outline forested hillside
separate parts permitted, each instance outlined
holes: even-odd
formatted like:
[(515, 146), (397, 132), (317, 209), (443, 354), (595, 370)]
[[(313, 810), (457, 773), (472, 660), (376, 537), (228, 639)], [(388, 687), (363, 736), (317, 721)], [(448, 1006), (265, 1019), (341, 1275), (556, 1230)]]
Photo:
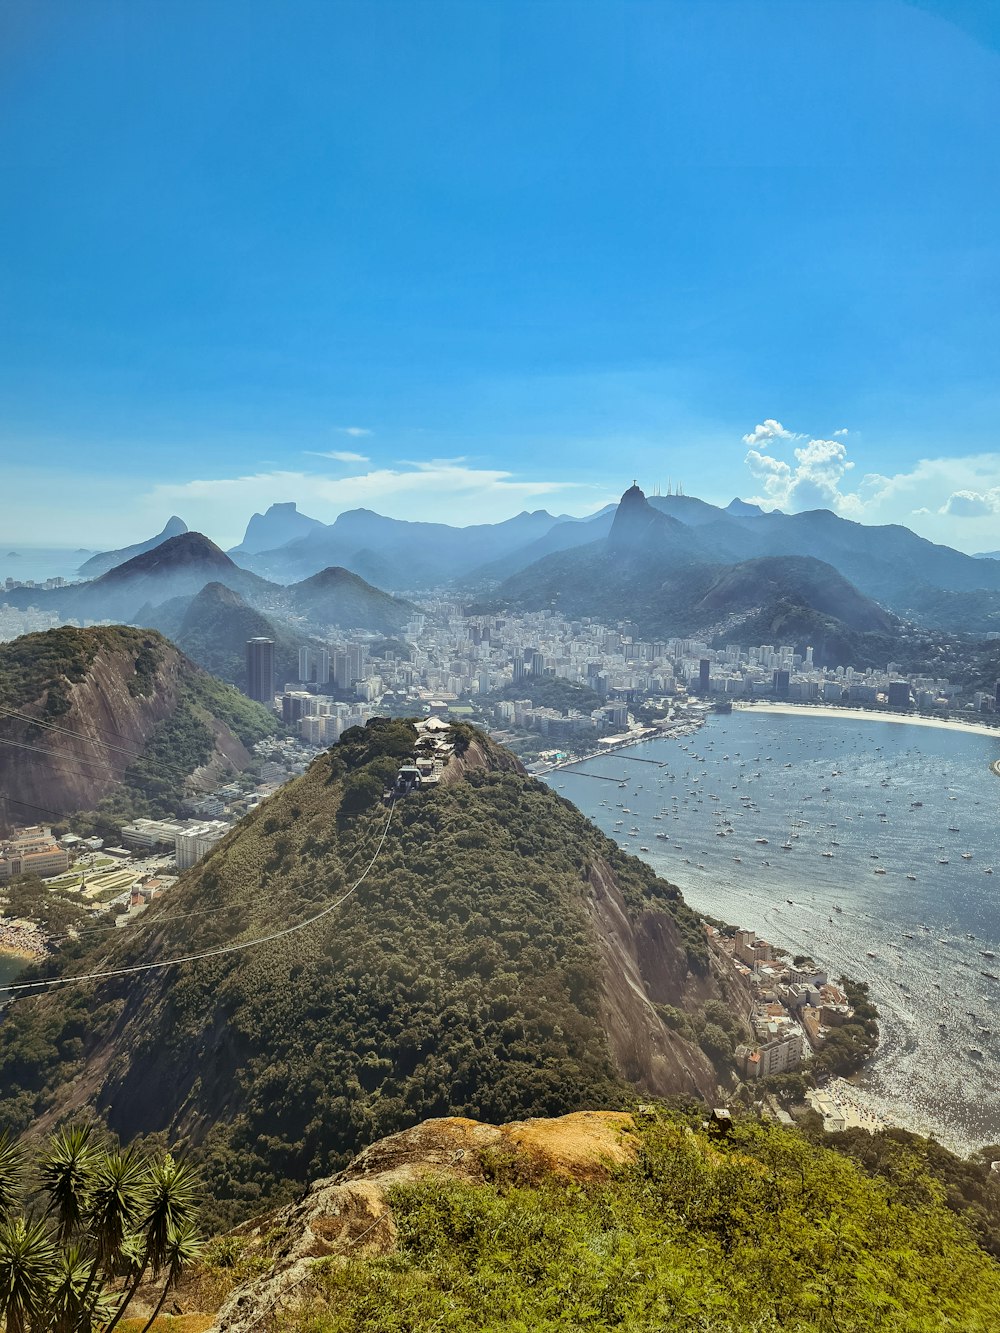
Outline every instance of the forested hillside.
[(85, 811), (127, 819), (135, 814), (162, 813), (177, 809), (197, 770), (237, 773), (249, 762), (248, 747), (276, 729), (272, 713), (199, 669), (156, 631), (117, 626), (81, 628), (66, 627), (28, 635), (0, 647), (0, 789), (7, 795), (11, 822), (24, 822), (25, 812), (73, 816)]
[[(609, 1104), (631, 1087), (712, 1098), (739, 1031), (719, 1032), (723, 996), (740, 982), (709, 955), (701, 923), (674, 888), (622, 851), (548, 788), (524, 776), (513, 757), (470, 729), (460, 728), (445, 783), (402, 800), (393, 811), (382, 853), (355, 895), (310, 928), (260, 947), (169, 970), (58, 990), (13, 1004), (0, 1027), (0, 1120), (19, 1129), (89, 1104), (124, 1138), (155, 1131), (184, 1136), (203, 1158), (223, 1216), (237, 1216), (294, 1182), (334, 1169), (362, 1144), (433, 1114), (464, 1113), (495, 1120)], [(141, 931), (91, 948), (71, 946), (54, 966), (76, 973), (161, 959), (264, 936), (315, 916), (349, 891), (378, 847), (390, 811), (379, 801), (383, 785), (414, 746), (412, 724), (382, 722), (346, 733), (340, 744), (243, 822), (146, 917)], [(690, 1015), (689, 1040), (667, 1026), (678, 1007)]]

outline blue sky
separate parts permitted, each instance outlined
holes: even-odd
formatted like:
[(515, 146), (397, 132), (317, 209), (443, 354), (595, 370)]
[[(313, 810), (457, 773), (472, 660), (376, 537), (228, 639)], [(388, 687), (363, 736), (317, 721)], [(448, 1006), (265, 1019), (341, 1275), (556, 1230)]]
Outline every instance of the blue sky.
[(598, 508), (636, 478), (648, 488), (680, 478), (687, 491), (725, 504), (735, 493), (793, 509), (825, 504), (864, 522), (899, 522), (967, 550), (1000, 549), (1000, 28), (993, 5), (878, 0), (652, 3), (376, 0), (354, 3), (8, 0), (0, 14), (0, 462), (17, 504), (6, 506), (0, 541), (110, 545), (147, 536), (173, 511), (226, 545), (238, 540), (251, 511), (288, 498), (326, 522), (347, 506), (461, 523), (499, 519), (526, 507), (578, 513)]

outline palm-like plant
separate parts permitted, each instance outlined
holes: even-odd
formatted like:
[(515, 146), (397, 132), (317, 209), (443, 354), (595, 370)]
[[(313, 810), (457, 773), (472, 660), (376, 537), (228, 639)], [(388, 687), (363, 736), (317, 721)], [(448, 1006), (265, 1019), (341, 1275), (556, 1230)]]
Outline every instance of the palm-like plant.
[(6, 1134), (0, 1135), (0, 1316), (7, 1333), (113, 1333), (144, 1277), (164, 1277), (157, 1314), (171, 1287), (201, 1248), (195, 1230), (199, 1186), (191, 1167), (168, 1154), (159, 1159), (143, 1158), (133, 1150), (98, 1150), (89, 1127), (65, 1129), (53, 1138), (37, 1161), (37, 1185), (47, 1202), (40, 1219), (25, 1211), (25, 1153)]
[(166, 1278), (157, 1304), (143, 1328), (142, 1333), (148, 1333), (158, 1316), (169, 1292), (186, 1269), (201, 1253), (203, 1245), (192, 1219), (188, 1219), (170, 1227), (164, 1252), (164, 1261), (163, 1266), (166, 1270)]
[(61, 1244), (80, 1229), (94, 1182), (95, 1158), (91, 1141), (92, 1129), (89, 1125), (61, 1130), (42, 1154), (39, 1165), (40, 1184), (49, 1197), (47, 1215), (54, 1215), (57, 1223), (57, 1239)]
[(7, 1333), (24, 1333), (37, 1325), (46, 1309), (56, 1267), (56, 1248), (43, 1223), (27, 1221), (23, 1216), (15, 1216), (0, 1224), (0, 1311), (4, 1316)]
[(19, 1206), (23, 1184), (24, 1162), (24, 1153), (20, 1144), (10, 1138), (9, 1132), (5, 1129), (0, 1135), (0, 1219), (5, 1219)]

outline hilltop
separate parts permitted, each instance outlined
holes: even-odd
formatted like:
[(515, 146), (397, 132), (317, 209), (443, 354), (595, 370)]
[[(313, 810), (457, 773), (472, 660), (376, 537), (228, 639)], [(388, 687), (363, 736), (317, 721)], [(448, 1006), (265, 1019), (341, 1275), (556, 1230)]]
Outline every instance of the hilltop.
[(135, 557), (160, 545), (167, 540), (189, 531), (186, 523), (175, 514), (169, 519), (160, 533), (153, 537), (120, 549), (96, 553), (79, 567), (78, 573), (88, 579), (95, 579), (117, 566)]
[[(21, 1128), (88, 1106), (125, 1139), (152, 1131), (185, 1138), (203, 1158), (223, 1215), (239, 1216), (281, 1190), (342, 1165), (365, 1143), (434, 1115), (461, 1114), (496, 1120), (613, 1104), (630, 1090), (711, 1099), (731, 1070), (730, 1057), (749, 1004), (739, 977), (708, 945), (703, 927), (676, 889), (604, 836), (569, 803), (525, 774), (515, 758), (469, 727), (453, 729), (454, 751), (438, 784), (399, 801), (371, 873), (343, 905), (304, 930), (262, 947), (136, 978), (116, 978), (16, 1002), (0, 1026), (0, 1068), (5, 1070), (0, 1116)], [(344, 896), (375, 852), (390, 813), (378, 798), (418, 742), (412, 723), (380, 720), (346, 732), (340, 743), (243, 821), (143, 919), (143, 930), (90, 950), (73, 944), (55, 964), (78, 973), (95, 966), (124, 966), (265, 936), (311, 918)]]
[(267, 711), (206, 674), (155, 631), (115, 626), (80, 629), (66, 627), (24, 636), (0, 647), (0, 790), (8, 794), (8, 822), (22, 822), (34, 806), (52, 814), (91, 811), (110, 801), (124, 813), (164, 812), (174, 808), (185, 787), (203, 785), (223, 773), (243, 770), (250, 762), (247, 747), (275, 728)]
[(246, 643), (251, 637), (270, 637), (275, 642), (275, 679), (277, 683), (298, 679), (298, 649), (312, 641), (306, 635), (290, 628), (284, 621), (256, 610), (239, 593), (220, 582), (209, 582), (194, 597), (179, 597), (154, 608), (143, 618), (153, 627), (168, 637), (189, 657), (213, 675), (242, 689), (246, 687)]

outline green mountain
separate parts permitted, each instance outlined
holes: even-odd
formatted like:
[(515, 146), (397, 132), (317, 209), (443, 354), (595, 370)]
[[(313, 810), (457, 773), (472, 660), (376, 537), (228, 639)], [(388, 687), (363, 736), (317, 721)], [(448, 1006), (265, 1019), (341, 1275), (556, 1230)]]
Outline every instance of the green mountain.
[(860, 667), (886, 660), (898, 622), (826, 563), (809, 556), (781, 556), (752, 559), (729, 565), (710, 560), (709, 524), (690, 526), (653, 506), (636, 486), (624, 494), (606, 539), (552, 554), (510, 576), (495, 592), (496, 604), (527, 612), (553, 607), (569, 618), (592, 617), (615, 624), (627, 617), (643, 636), (659, 638), (718, 632), (729, 642), (754, 643), (773, 641), (781, 626), (784, 641), (802, 648), (811, 643), (816, 660), (822, 664), (848, 661)]
[(63, 627), (0, 644), (0, 790), (6, 797), (8, 823), (36, 822), (39, 811), (53, 815), (105, 809), (127, 818), (134, 814), (163, 813), (176, 809), (188, 787), (204, 787), (249, 765), (248, 747), (277, 727), (269, 712), (202, 671), (156, 631), (112, 626), (82, 629)]
[(324, 569), (308, 578), (284, 589), (283, 601), (289, 612), (318, 627), (336, 625), (345, 628), (365, 628), (385, 634), (398, 634), (418, 608), (412, 603), (392, 596), (367, 582), (358, 575), (344, 568), (332, 567)]
[(142, 618), (172, 640), (185, 654), (211, 674), (242, 689), (246, 687), (246, 643), (252, 637), (268, 637), (275, 641), (275, 679), (278, 684), (298, 679), (298, 649), (312, 641), (309, 637), (288, 627), (279, 618), (267, 616), (249, 605), (239, 593), (222, 583), (214, 582), (205, 585), (194, 597), (174, 599), (149, 610)]
[[(347, 732), (338, 745), (253, 813), (143, 918), (143, 929), (90, 948), (70, 944), (52, 966), (76, 974), (131, 966), (272, 936), (303, 921), (308, 927), (258, 946), (182, 966), (62, 989), (14, 1003), (0, 1025), (0, 1122), (19, 1128), (87, 1104), (125, 1140), (150, 1131), (185, 1137), (205, 1162), (214, 1193), (230, 1217), (255, 1208), (278, 1190), (339, 1167), (363, 1144), (430, 1116), (457, 1113), (497, 1120), (613, 1104), (630, 1090), (712, 1099), (742, 1028), (749, 1000), (726, 959), (709, 950), (703, 926), (676, 890), (598, 831), (571, 804), (525, 774), (514, 757), (471, 728), (454, 728), (455, 751), (439, 784), (402, 799), (390, 813), (380, 795), (418, 740), (412, 723), (379, 720)], [(367, 878), (350, 892), (378, 848), (386, 838)]]

